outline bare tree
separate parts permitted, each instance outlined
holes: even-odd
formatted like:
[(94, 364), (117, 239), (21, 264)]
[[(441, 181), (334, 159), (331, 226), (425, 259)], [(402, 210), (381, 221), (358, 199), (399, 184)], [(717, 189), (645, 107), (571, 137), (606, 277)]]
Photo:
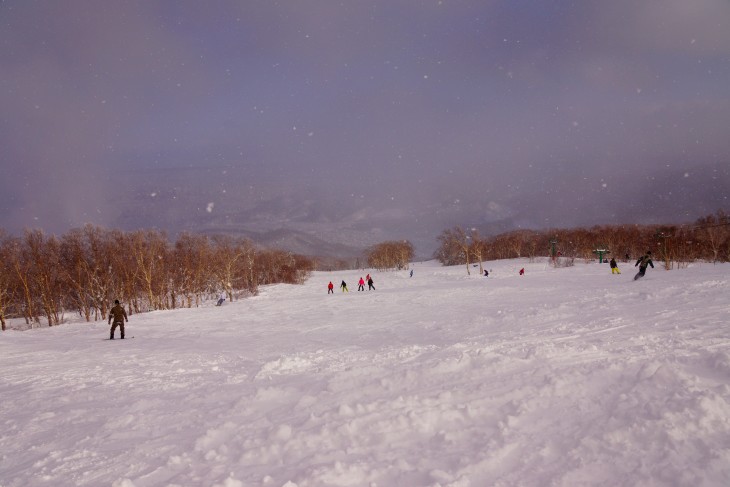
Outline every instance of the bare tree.
[(471, 240), (469, 251), (476, 261), (478, 261), (479, 267), (479, 274), (482, 275), (484, 274), (483, 266), (483, 262), (486, 258), (488, 250), (488, 244), (486, 240), (482, 239), (477, 229), (472, 229)]
[(163, 309), (167, 308), (165, 300), (167, 288), (166, 257), (168, 244), (165, 234), (154, 230), (134, 232), (131, 236), (132, 254), (135, 260), (137, 271), (138, 282), (143, 293), (146, 297), (149, 309)]
[(236, 239), (228, 235), (222, 236), (218, 235), (213, 237), (214, 246), (213, 250), (214, 254), (212, 261), (213, 270), (219, 288), (225, 290), (229, 300), (234, 299), (234, 289), (246, 289), (253, 293), (257, 291), (257, 281), (253, 279), (253, 273), (256, 261), (256, 252), (250, 241), (246, 239)]
[(42, 230), (26, 230), (24, 237), (24, 249), (26, 256), (25, 261), (28, 266), (25, 270), (30, 277), (30, 286), (39, 300), (40, 306), (47, 318), (48, 326), (60, 324), (60, 313), (62, 281), (60, 275), (61, 271), (60, 260), (60, 243), (54, 236), (46, 237)]
[(722, 248), (728, 246), (728, 241), (730, 237), (730, 218), (723, 210), (719, 210), (713, 215), (709, 215), (700, 219), (696, 222), (698, 229), (698, 236), (702, 241), (711, 254), (713, 263), (718, 262)]
[(373, 246), (366, 251), (368, 266), (381, 270), (392, 269), (407, 269), (414, 256), (414, 247), (408, 240), (401, 241), (388, 241), (377, 244)]
[(176, 242), (171, 255), (174, 264), (170, 266), (174, 291), (184, 299), (184, 305), (191, 308), (194, 300), (196, 305), (200, 304), (202, 294), (213, 290), (210, 285), (213, 274), (209, 270), (208, 264), (211, 258), (211, 250), (207, 236), (193, 235), (185, 233), (180, 236)]
[(457, 226), (452, 229), (443, 231), (438, 238), (440, 245), (436, 252), (435, 256), (443, 265), (452, 265), (466, 263), (467, 274), (470, 275), (469, 263), (469, 242), (466, 233), (462, 228)]
[(14, 240), (6, 235), (4, 231), (0, 230), (0, 327), (4, 332), (6, 328), (5, 316), (8, 308), (16, 299), (17, 281), (14, 274), (12, 264), (17, 258), (13, 255), (18, 248)]

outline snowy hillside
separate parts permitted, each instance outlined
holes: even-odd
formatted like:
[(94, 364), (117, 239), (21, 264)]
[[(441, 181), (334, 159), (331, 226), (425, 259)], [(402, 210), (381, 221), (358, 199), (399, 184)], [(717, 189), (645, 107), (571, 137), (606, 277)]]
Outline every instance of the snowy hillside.
[[(260, 296), (219, 306), (131, 315), (125, 340), (109, 341), (106, 322), (0, 333), (0, 486), (103, 486), (126, 487), (175, 486), (267, 487), (364, 486), (728, 486), (730, 478), (730, 265), (695, 264), (680, 270), (649, 269), (644, 280), (633, 282), (634, 265), (624, 263), (622, 275), (611, 275), (608, 265), (593, 263), (555, 270), (544, 262), (516, 261), (489, 262), (490, 277), (467, 276), (463, 266), (444, 268), (434, 263), (415, 264), (412, 279), (407, 272), (373, 272), (376, 291), (356, 292), (360, 272), (315, 273), (304, 286), (278, 285), (262, 288)], [(351, 291), (345, 295), (336, 288), (344, 277)], [(335, 285), (335, 295), (325, 293), (330, 279)]]

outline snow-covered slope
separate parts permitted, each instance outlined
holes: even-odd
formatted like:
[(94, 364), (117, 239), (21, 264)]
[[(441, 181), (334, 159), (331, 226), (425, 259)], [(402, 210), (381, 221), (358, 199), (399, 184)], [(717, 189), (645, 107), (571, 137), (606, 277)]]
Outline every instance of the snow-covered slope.
[[(263, 288), (260, 296), (214, 307), (131, 315), (126, 340), (109, 341), (106, 322), (0, 333), (0, 486), (5, 487), (46, 486), (273, 486), (277, 487), (348, 486), (730, 486), (730, 265), (694, 264), (682, 270), (649, 269), (645, 279), (633, 282), (634, 267), (624, 266), (622, 275), (611, 275), (608, 265), (592, 263), (557, 270), (542, 262), (517, 261), (488, 262), (491, 277), (467, 276), (464, 267), (443, 268), (433, 263), (415, 263), (412, 279), (407, 272), (372, 272), (377, 291), (357, 292), (357, 279), (369, 271), (318, 272), (303, 286), (279, 285)], [(351, 292), (326, 295), (329, 279), (337, 286), (345, 278)]]

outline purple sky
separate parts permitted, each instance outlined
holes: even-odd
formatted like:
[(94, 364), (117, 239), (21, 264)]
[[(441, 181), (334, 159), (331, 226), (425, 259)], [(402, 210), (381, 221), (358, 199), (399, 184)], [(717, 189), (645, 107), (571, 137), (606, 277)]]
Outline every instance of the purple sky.
[(603, 223), (690, 221), (730, 204), (730, 0), (495, 1), (149, 1), (11, 1), (0, 2), (0, 227), (16, 234), (29, 227), (59, 233), (88, 222), (118, 228), (153, 226), (169, 230), (243, 227), (264, 213), (268, 215), (259, 230), (316, 225), (347, 229), (354, 221), (384, 237), (421, 230), (432, 232), (458, 224), (542, 227)]

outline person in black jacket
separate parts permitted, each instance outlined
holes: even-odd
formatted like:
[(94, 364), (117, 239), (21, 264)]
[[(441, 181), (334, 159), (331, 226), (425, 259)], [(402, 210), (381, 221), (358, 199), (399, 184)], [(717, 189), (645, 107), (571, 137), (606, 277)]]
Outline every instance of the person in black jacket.
[(614, 274), (621, 274), (616, 261), (613, 257), (610, 261), (610, 267), (613, 275)]
[(636, 263), (634, 267), (639, 266), (639, 271), (634, 278), (634, 280), (639, 279), (645, 275), (646, 270), (648, 265), (654, 268), (653, 263), (651, 259), (651, 251), (647, 251), (646, 254), (639, 258)]

